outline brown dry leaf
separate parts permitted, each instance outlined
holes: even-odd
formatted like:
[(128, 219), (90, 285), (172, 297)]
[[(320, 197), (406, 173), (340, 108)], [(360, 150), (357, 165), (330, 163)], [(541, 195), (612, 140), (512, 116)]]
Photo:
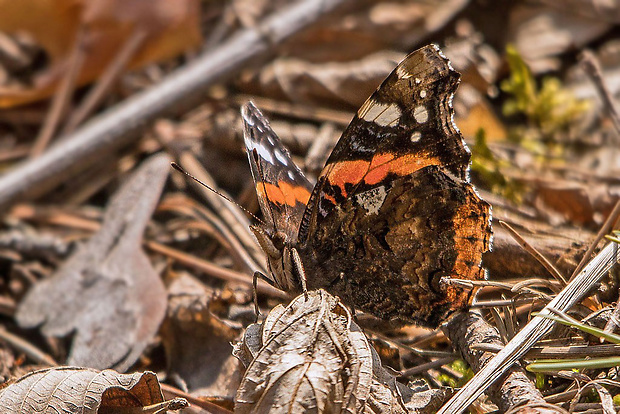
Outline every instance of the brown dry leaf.
[(161, 337), (166, 350), (169, 376), (180, 378), (194, 395), (206, 395), (231, 402), (241, 379), (238, 367), (238, 362), (231, 354), (232, 348), (231, 343), (239, 337), (241, 326), (236, 326), (216, 316), (212, 310), (215, 301), (214, 292), (188, 274), (180, 274), (172, 280), (168, 288), (169, 296), (168, 315), (161, 329)]
[(361, 347), (358, 340), (355, 345), (351, 342), (349, 327), (351, 322), (350, 313), (336, 299), (323, 290), (308, 293), (308, 301), (301, 294), (286, 308), (280, 305), (272, 310), (262, 325), (260, 349), (256, 349), (256, 340), (243, 341), (236, 349), (236, 354), (242, 354), (244, 350), (254, 356), (245, 373), (235, 400), (235, 412), (243, 413), (256, 412), (339, 412), (345, 409), (355, 412), (362, 406), (368, 396), (372, 375), (371, 355), (368, 343)]
[(276, 60), (260, 72), (258, 81), (261, 94), (298, 103), (315, 104), (347, 104), (354, 108), (359, 107), (404, 56), (402, 53), (382, 51), (359, 60), (345, 63), (335, 62), (317, 64), (293, 58), (284, 58)]
[(242, 341), (236, 345), (234, 353), (247, 367), (236, 397), (235, 412), (243, 413), (274, 412), (308, 412), (423, 413), (435, 411), (449, 396), (450, 392), (445, 390), (412, 389), (396, 382), (395, 378), (382, 367), (378, 356), (359, 327), (352, 322), (348, 310), (334, 297), (322, 290), (308, 292), (308, 300), (301, 294), (286, 308), (280, 305), (272, 310), (261, 325), (254, 324), (247, 329)]
[(551, 7), (544, 5), (520, 4), (512, 10), (508, 29), (510, 33), (510, 42), (514, 43), (519, 53), (527, 63), (530, 69), (536, 74), (559, 69), (561, 64), (560, 56), (569, 50), (579, 49), (609, 30), (612, 26), (604, 21), (599, 17), (590, 17), (583, 14), (580, 9)]
[(557, 180), (551, 181), (541, 181), (537, 183), (536, 203), (540, 206), (539, 210), (548, 215), (550, 220), (554, 220), (554, 213), (561, 217), (555, 219), (556, 222), (562, 223), (566, 220), (584, 225), (593, 223), (595, 212), (590, 199), (586, 186), (578, 183)]
[[(112, 370), (98, 371), (92, 369), (72, 367), (62, 367), (36, 371), (28, 374), (0, 390), (0, 406), (5, 413), (23, 414), (36, 413), (46, 414), (61, 413), (102, 413), (106, 412), (123, 413), (123, 408), (136, 407), (145, 407), (155, 405), (160, 409), (165, 409), (167, 404), (162, 404), (164, 399), (156, 375), (151, 372), (128, 374), (120, 374)], [(156, 413), (155, 408), (151, 411), (140, 411), (146, 413)]]
[(9, 107), (45, 98), (51, 95), (67, 68), (79, 31), (81, 45), (86, 55), (77, 84), (87, 83), (97, 78), (129, 39), (140, 31), (145, 37), (143, 45), (132, 58), (129, 67), (136, 68), (151, 62), (169, 58), (200, 44), (201, 40), (199, 21), (199, 0), (155, 1), (131, 0), (105, 0), (95, 1), (73, 0), (0, 0), (0, 31), (8, 34), (27, 33), (46, 51), (50, 63), (44, 70), (34, 76), (31, 89), (0, 89), (0, 107)]
[(164, 316), (166, 307), (166, 293), (162, 281), (142, 249), (141, 245), (143, 232), (158, 201), (169, 171), (169, 161), (165, 155), (156, 155), (147, 160), (117, 192), (107, 208), (100, 232), (96, 234), (62, 265), (53, 276), (38, 283), (30, 290), (19, 306), (16, 316), (18, 323), (23, 327), (41, 326), (42, 334), (52, 336), (64, 336), (75, 331), (71, 352), (68, 359), (69, 364), (102, 369), (112, 367), (120, 371), (127, 370), (138, 358), (156, 333)]

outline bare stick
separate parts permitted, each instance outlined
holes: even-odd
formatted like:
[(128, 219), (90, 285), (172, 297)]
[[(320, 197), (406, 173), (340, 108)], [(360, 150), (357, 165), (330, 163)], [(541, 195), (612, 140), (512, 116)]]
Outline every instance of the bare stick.
[(220, 46), (207, 52), (186, 66), (172, 73), (160, 83), (131, 97), (93, 119), (35, 160), (25, 162), (0, 177), (0, 212), (18, 200), (40, 196), (64, 181), (85, 169), (103, 156), (139, 139), (145, 128), (155, 119), (183, 112), (201, 102), (213, 85), (230, 79), (256, 59), (267, 59), (277, 45), (321, 19), (326, 15), (347, 4), (360, 4), (352, 0), (302, 0), (272, 15), (255, 27), (241, 30)]
[(594, 54), (589, 50), (584, 50), (581, 56), (581, 64), (585, 71), (590, 77), (594, 83), (603, 101), (604, 106), (613, 123), (617, 133), (620, 134), (620, 118), (612, 96), (604, 81), (600, 65)]
[(85, 56), (84, 45), (82, 44), (84, 37), (84, 33), (83, 28), (77, 31), (76, 38), (70, 58), (68, 61), (67, 70), (61, 81), (60, 85), (52, 99), (50, 107), (40, 130), (31, 151), (31, 156), (36, 158), (42, 154), (55, 134), (56, 130), (69, 106), (80, 72), (82, 68)]
[[(460, 352), (474, 371), (478, 371), (495, 355), (491, 352), (478, 349), (473, 345), (482, 343), (486, 345), (493, 344), (499, 347), (503, 346), (498, 331), (477, 314), (471, 312), (457, 314), (442, 327), (443, 332)], [(508, 369), (507, 374), (503, 379), (490, 387), (488, 393), (493, 402), (498, 406), (501, 412), (506, 412), (510, 409), (527, 402), (532, 403), (545, 403), (543, 397), (526, 375), (525, 370), (518, 365), (514, 365)]]

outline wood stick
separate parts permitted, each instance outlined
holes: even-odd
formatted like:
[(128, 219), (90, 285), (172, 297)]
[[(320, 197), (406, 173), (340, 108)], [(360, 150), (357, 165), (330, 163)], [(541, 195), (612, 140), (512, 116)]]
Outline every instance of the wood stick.
[(0, 177), (0, 213), (16, 201), (39, 197), (86, 168), (106, 153), (110, 153), (139, 139), (146, 127), (157, 118), (181, 113), (201, 102), (213, 85), (233, 78), (241, 70), (247, 68), (250, 62), (266, 58), (273, 53), (275, 47), (295, 34), (311, 25), (342, 6), (351, 4), (360, 5), (352, 0), (302, 0), (287, 8), (273, 14), (255, 27), (240, 30), (221, 46), (205, 53), (194, 61), (172, 73), (160, 83), (129, 98), (94, 118), (36, 159), (24, 162)]

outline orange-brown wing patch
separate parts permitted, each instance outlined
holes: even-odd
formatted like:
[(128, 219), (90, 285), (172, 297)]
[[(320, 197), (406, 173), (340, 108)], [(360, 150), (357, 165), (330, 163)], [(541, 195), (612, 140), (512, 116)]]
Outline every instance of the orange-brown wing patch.
[[(371, 167), (365, 176), (364, 181), (366, 184), (373, 185), (378, 183), (385, 179), (387, 175), (391, 173), (401, 177), (409, 175), (422, 168), (431, 165), (440, 165), (441, 161), (436, 158), (429, 158), (421, 157), (417, 154), (407, 154), (387, 161), (383, 163), (377, 162), (374, 159), (387, 159), (385, 158), (391, 154), (376, 154), (371, 162)], [(376, 164), (376, 168), (372, 166)]]
[(343, 196), (347, 195), (345, 188), (345, 184), (355, 185), (364, 182), (365, 184), (374, 185), (382, 181), (391, 173), (401, 177), (406, 176), (424, 167), (431, 165), (441, 165), (441, 161), (435, 157), (431, 158), (421, 157), (417, 154), (408, 154), (395, 158), (393, 154), (389, 153), (379, 153), (374, 155), (370, 162), (362, 160), (335, 162), (330, 168), (326, 169), (326, 175), (330, 185), (339, 187)]
[(305, 187), (293, 185), (284, 181), (279, 181), (277, 185), (269, 183), (262, 183), (260, 182), (256, 183), (256, 190), (258, 195), (265, 197), (270, 201), (277, 204), (286, 205), (293, 207), (298, 203), (306, 205), (310, 197), (310, 192)]
[(368, 161), (360, 160), (356, 160), (354, 161), (344, 161), (333, 163), (330, 167), (332, 168), (326, 168), (327, 175), (327, 179), (330, 185), (339, 187), (342, 195), (346, 197), (347, 194), (345, 188), (345, 184), (355, 184), (360, 183), (368, 171), (370, 163)]

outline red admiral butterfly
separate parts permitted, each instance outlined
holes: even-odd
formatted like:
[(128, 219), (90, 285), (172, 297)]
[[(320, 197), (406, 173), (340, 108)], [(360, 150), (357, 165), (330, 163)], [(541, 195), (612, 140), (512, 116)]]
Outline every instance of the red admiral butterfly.
[(441, 280), (450, 277), (474, 280), (483, 280), (486, 274), (481, 266), (482, 254), (491, 247), (490, 206), (479, 197), (469, 182), (468, 173), (470, 154), (453, 119), (452, 98), (460, 80), (460, 74), (453, 69), (438, 47), (431, 45), (417, 50), (406, 57), (362, 106), (338, 142), (314, 187), (295, 164), (261, 112), (250, 102), (242, 108), (245, 141), (261, 209), (267, 223), (251, 227), (266, 254), (275, 287), (297, 294), (308, 289), (324, 288), (352, 306), (386, 320), (436, 327), (452, 313), (467, 306), (470, 290)]

